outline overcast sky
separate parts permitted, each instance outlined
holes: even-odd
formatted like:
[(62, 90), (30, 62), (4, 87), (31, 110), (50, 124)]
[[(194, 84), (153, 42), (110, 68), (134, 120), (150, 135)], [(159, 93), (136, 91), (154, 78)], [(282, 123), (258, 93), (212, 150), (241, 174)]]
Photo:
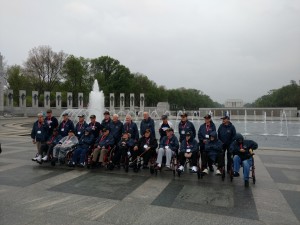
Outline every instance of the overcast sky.
[(49, 45), (55, 52), (62, 50), (66, 53), (91, 58), (107, 55), (116, 59), (129, 68), (131, 72), (138, 72), (147, 75), (149, 79), (169, 89), (183, 87), (201, 90), (215, 101), (223, 104), (227, 99), (238, 98), (246, 102), (252, 102), (272, 89), (276, 89), (288, 84), (293, 80), (299, 81), (300, 77), (300, 0), (294, 0), (147, 0), (25, 0), (0, 0), (0, 52), (5, 58), (5, 64), (10, 65), (17, 64), (22, 65), (27, 58), (29, 50), (40, 45)]

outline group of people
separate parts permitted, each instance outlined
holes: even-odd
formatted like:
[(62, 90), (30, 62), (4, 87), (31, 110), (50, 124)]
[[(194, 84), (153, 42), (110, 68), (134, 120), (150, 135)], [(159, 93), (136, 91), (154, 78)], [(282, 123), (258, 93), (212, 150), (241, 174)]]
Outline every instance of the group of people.
[[(184, 172), (184, 166), (187, 158), (191, 164), (191, 173), (198, 173), (199, 168), (204, 175), (214, 171), (213, 164), (217, 167), (216, 172), (217, 176), (221, 174), (221, 170), (225, 165), (225, 158), (227, 158), (227, 171), (228, 173), (233, 165), (234, 176), (239, 176), (239, 172), (241, 165), (243, 166), (245, 186), (249, 186), (249, 174), (252, 163), (253, 150), (257, 149), (257, 143), (251, 140), (245, 140), (241, 134), (237, 133), (235, 128), (228, 115), (222, 116), (222, 122), (217, 130), (210, 114), (204, 116), (205, 121), (200, 127), (197, 134), (193, 122), (189, 120), (186, 112), (181, 115), (181, 120), (178, 125), (178, 138), (175, 134), (173, 125), (168, 119), (168, 115), (162, 115), (158, 130), (160, 137), (156, 137), (156, 130), (154, 120), (150, 117), (148, 112), (143, 112), (143, 118), (138, 129), (137, 124), (132, 119), (130, 115), (126, 115), (125, 122), (121, 122), (117, 114), (111, 116), (108, 110), (104, 112), (104, 118), (101, 123), (97, 121), (95, 115), (90, 115), (90, 123), (85, 122), (85, 115), (78, 115), (78, 122), (75, 126), (67, 113), (63, 113), (63, 120), (59, 123), (57, 119), (52, 115), (52, 110), (49, 109), (45, 118), (42, 113), (38, 114), (38, 119), (34, 124), (32, 129), (31, 136), (33, 142), (37, 147), (37, 155), (32, 160), (40, 163), (50, 161), (54, 167), (57, 162), (64, 163), (65, 161), (66, 153), (73, 148), (72, 157), (68, 164), (71, 168), (76, 166), (85, 167), (87, 160), (87, 153), (92, 150), (89, 164), (93, 167), (100, 167), (108, 163), (109, 157), (109, 168), (112, 169), (116, 166), (120, 165), (121, 160), (127, 166), (129, 161), (136, 162), (138, 156), (143, 158), (142, 168), (149, 169), (149, 159), (156, 158), (155, 169), (160, 171), (164, 165), (166, 170), (171, 170), (171, 160), (175, 157), (179, 162), (177, 168), (178, 172)], [(137, 163), (132, 163), (134, 171), (138, 172)], [(198, 159), (201, 158), (201, 167)]]

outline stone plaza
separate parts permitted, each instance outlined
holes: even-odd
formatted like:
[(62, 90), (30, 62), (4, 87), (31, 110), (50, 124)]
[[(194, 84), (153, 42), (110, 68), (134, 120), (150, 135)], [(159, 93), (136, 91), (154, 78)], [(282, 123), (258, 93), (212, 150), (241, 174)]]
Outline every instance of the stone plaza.
[(40, 165), (30, 160), (36, 154), (36, 147), (32, 144), (29, 134), (35, 118), (19, 117), (12, 118), (0, 118), (0, 139), (2, 150), (0, 157), (0, 224), (9, 225), (71, 224), (75, 225), (90, 224), (184, 224), (262, 224), (300, 224), (300, 164), (300, 149), (258, 149), (255, 156), (256, 174), (256, 185), (250, 183), (250, 188), (245, 188), (241, 177), (234, 179), (232, 183), (228, 177), (223, 181), (212, 173), (202, 179), (198, 180), (197, 175), (186, 172), (179, 177), (174, 177), (171, 172), (163, 171), (156, 176), (150, 174), (147, 169), (134, 174), (132, 170), (127, 173), (122, 169), (108, 171), (103, 168), (93, 170), (83, 169), (71, 169), (65, 166), (52, 167), (46, 163)]

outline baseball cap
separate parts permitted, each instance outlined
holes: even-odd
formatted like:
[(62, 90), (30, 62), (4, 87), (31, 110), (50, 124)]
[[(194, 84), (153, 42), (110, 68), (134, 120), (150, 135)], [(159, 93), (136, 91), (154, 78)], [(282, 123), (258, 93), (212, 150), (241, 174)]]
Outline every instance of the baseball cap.
[(211, 115), (207, 114), (202, 118), (209, 119), (211, 118)]

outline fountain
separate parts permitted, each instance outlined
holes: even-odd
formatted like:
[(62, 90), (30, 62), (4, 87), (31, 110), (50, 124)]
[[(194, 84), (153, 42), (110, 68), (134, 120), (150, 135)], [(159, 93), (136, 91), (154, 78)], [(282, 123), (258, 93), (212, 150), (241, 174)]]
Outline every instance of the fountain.
[(257, 123), (256, 115), (256, 111), (254, 109), (254, 123)]
[(251, 134), (247, 132), (247, 112), (245, 109), (244, 120), (244, 131), (243, 135), (246, 136), (246, 135), (250, 135)]
[[(87, 117), (90, 115), (96, 115), (97, 121), (102, 121), (103, 119), (103, 114), (105, 109), (104, 104), (104, 96), (103, 91), (100, 91), (99, 88), (98, 82), (96, 79), (94, 82), (92, 91), (90, 92), (89, 99), (88, 109), (68, 109), (63, 111), (59, 119), (60, 122), (62, 120), (62, 116), (65, 112), (69, 114), (69, 119), (76, 123), (78, 122), (78, 115), (83, 114)], [(87, 118), (87, 123), (89, 120), (89, 118)]]
[[(287, 117), (285, 112), (284, 109), (281, 113), (280, 118), (280, 132), (277, 134), (274, 135), (278, 136), (286, 136), (286, 137), (288, 141), (288, 128)], [(285, 121), (286, 135), (284, 134), (283, 129), (283, 123), (284, 119)]]
[(269, 135), (267, 129), (267, 115), (265, 111), (264, 114), (264, 122), (263, 120), (264, 126), (264, 133), (262, 135), (266, 136)]

